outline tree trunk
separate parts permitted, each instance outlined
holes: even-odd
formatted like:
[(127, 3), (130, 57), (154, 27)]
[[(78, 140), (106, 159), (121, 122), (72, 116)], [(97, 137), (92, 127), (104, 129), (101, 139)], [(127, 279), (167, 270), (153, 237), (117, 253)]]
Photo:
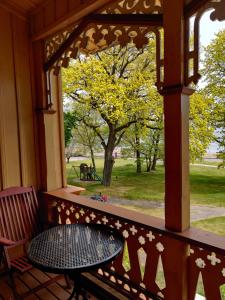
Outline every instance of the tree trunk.
[(113, 151), (115, 147), (116, 137), (116, 133), (113, 127), (112, 126), (108, 129), (110, 130), (109, 135), (108, 142), (106, 146), (105, 147), (104, 163), (103, 176), (103, 185), (106, 186), (110, 186), (111, 183), (112, 171), (114, 163), (115, 162), (113, 156)]
[(151, 158), (146, 158), (146, 172), (150, 172), (151, 170)]
[(142, 171), (141, 158), (140, 151), (138, 150), (136, 150), (136, 171), (139, 175)]
[(93, 148), (91, 146), (90, 148), (91, 155), (92, 165), (95, 170), (96, 170), (95, 160)]
[(156, 170), (157, 158), (158, 160), (159, 146), (160, 136), (160, 132), (158, 132), (156, 138), (154, 142), (154, 151), (152, 163), (151, 170), (155, 171)]
[(139, 175), (140, 174), (142, 170), (141, 167), (142, 167), (141, 164), (141, 160), (140, 145), (140, 137), (138, 133), (138, 130), (136, 128), (136, 123), (135, 125), (135, 129), (136, 129), (135, 133), (135, 137), (136, 151), (136, 171)]
[(67, 156), (66, 158), (67, 160), (67, 164), (69, 164), (71, 156)]

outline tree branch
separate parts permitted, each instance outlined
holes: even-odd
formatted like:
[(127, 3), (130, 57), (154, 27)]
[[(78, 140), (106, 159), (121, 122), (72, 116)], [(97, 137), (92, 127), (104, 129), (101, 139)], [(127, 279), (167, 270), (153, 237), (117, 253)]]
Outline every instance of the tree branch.
[(98, 137), (100, 138), (101, 142), (102, 145), (105, 150), (106, 146), (104, 139), (98, 130), (99, 126), (96, 126), (92, 124), (87, 123), (84, 117), (83, 121), (86, 126), (92, 128)]
[(125, 130), (123, 131), (122, 132), (117, 139), (115, 143), (115, 146), (118, 146), (121, 141), (122, 138), (126, 131)]

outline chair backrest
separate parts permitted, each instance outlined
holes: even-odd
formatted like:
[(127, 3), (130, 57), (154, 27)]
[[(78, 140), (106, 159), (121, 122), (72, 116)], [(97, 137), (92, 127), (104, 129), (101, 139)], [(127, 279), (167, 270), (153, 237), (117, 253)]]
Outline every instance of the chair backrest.
[(29, 239), (36, 235), (40, 231), (39, 208), (39, 202), (36, 195), (34, 188), (32, 187), (24, 188), (26, 187), (12, 187), (4, 190), (0, 192), (0, 236), (1, 236), (14, 241), (19, 241), (25, 239)]

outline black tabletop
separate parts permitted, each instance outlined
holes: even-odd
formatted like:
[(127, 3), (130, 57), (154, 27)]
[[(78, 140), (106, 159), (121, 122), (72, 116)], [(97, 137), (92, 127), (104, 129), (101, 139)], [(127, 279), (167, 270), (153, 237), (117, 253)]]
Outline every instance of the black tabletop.
[(114, 229), (110, 227), (98, 224), (71, 224), (67, 225), (62, 225), (55, 227), (43, 232), (32, 240), (28, 248), (28, 258), (35, 266), (45, 271), (59, 273), (81, 272), (91, 270), (111, 261), (120, 253), (123, 248), (124, 240), (122, 236)]

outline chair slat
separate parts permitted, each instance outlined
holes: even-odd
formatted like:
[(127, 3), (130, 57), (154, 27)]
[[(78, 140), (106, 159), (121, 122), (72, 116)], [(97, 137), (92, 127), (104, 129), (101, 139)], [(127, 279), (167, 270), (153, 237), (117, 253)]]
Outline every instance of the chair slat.
[(31, 204), (31, 208), (33, 219), (34, 226), (35, 232), (36, 234), (40, 232), (41, 230), (40, 222), (38, 213), (40, 208), (39, 205), (36, 195), (36, 194), (34, 190), (31, 192), (29, 192), (29, 200)]
[(14, 231), (12, 219), (13, 217), (12, 211), (10, 211), (9, 203), (8, 198), (9, 197), (4, 197), (3, 200), (5, 212), (4, 210), (5, 218), (5, 220), (6, 228), (8, 236), (7, 238), (8, 238), (15, 241), (16, 239), (15, 231)]
[(0, 235), (12, 240), (17, 241), (25, 239), (30, 239), (40, 231), (39, 210), (39, 204), (35, 192), (34, 188), (25, 188), (10, 188), (0, 192), (0, 215), (1, 219), (0, 226)]
[(29, 237), (29, 239), (32, 235), (31, 231), (33, 232), (35, 231), (33, 227), (32, 217), (29, 205), (29, 199), (27, 193), (26, 193), (22, 195), (23, 200), (27, 218), (27, 237)]
[(0, 199), (0, 221), (1, 219), (0, 226), (0, 235), (4, 237), (7, 237), (6, 227), (5, 224), (4, 211), (2, 207), (3, 207), (2, 202)]
[[(17, 227), (18, 240), (19, 239), (23, 239), (24, 235), (23, 229), (22, 227), (22, 223), (23, 222), (22, 217), (18, 206), (16, 202), (16, 198), (15, 195), (12, 195), (12, 205), (15, 212), (15, 224)], [(22, 220), (22, 222), (21, 223), (20, 220)]]
[(20, 238), (19, 225), (19, 221), (17, 217), (17, 210), (14, 204), (14, 203), (13, 199), (8, 197), (7, 202), (8, 200), (9, 210), (9, 211), (15, 213), (12, 216), (12, 227), (14, 238), (13, 240), (19, 240)]
[(22, 230), (22, 237), (25, 238), (26, 238), (26, 230), (27, 232), (26, 225), (26, 219), (24, 218), (23, 207), (22, 203), (20, 203), (19, 195), (14, 195), (13, 197), (15, 198), (15, 202), (20, 216), (20, 223)]

